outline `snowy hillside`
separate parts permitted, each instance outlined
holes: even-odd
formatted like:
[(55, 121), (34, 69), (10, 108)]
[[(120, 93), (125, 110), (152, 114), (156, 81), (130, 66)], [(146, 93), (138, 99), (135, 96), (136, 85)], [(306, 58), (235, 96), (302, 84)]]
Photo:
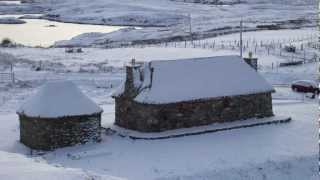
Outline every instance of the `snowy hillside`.
[[(75, 0), (67, 1), (57, 0), (51, 4), (48, 0), (48, 6), (52, 7), (53, 10), (49, 12), (47, 18), (51, 18), (71, 22), (81, 22), (102, 24), (148, 26), (168, 26), (183, 23), (187, 18), (187, 14), (191, 14), (194, 21), (194, 25), (209, 29), (213, 27), (231, 25), (242, 17), (245, 19), (260, 20), (272, 20), (281, 21), (309, 17), (316, 14), (316, 1), (312, 0), (297, 0), (291, 1), (287, 0), (283, 1), (275, 0), (270, 1), (260, 0), (249, 0), (242, 4), (226, 6), (212, 6), (208, 5), (184, 3), (167, 0), (146, 0), (134, 1), (128, 0), (120, 1), (112, 0), (108, 1), (100, 0), (85, 1)], [(56, 15), (55, 17), (49, 15)]]
[[(245, 26), (255, 28), (259, 24), (275, 24), (282, 28), (291, 27), (309, 26), (313, 23), (308, 20), (316, 17), (316, 5), (314, 0), (300, 1), (278, 1), (250, 0), (240, 4), (232, 5), (219, 6), (204, 4), (185, 3), (166, 0), (148, 0), (132, 1), (128, 0), (122, 1), (108, 1), (94, 0), (84, 4), (76, 0), (70, 1), (61, 1), (53, 6), (53, 11), (48, 12), (45, 18), (61, 21), (100, 24), (119, 25), (142, 26), (153, 26), (152, 28), (135, 29), (131, 29), (103, 35), (102, 34), (93, 39), (98, 42), (92, 44), (106, 44), (114, 41), (119, 42), (134, 42), (143, 40), (147, 42), (177, 39), (183, 39), (190, 35), (189, 30), (189, 19), (188, 14), (191, 15), (192, 32), (197, 36), (214, 36), (220, 33), (226, 33), (235, 31), (239, 25), (240, 18), (241, 19), (259, 22), (255, 23), (246, 23)], [(154, 26), (163, 26), (162, 28), (154, 28)], [(67, 7), (73, 7), (71, 10)]]
[[(122, 43), (144, 43), (190, 39), (190, 31), (189, 26), (191, 22), (191, 30), (194, 38), (211, 37), (226, 33), (231, 33), (239, 30), (239, 23), (241, 19), (249, 22), (244, 24), (247, 28), (253, 30), (258, 28), (258, 25), (272, 25), (281, 28), (296, 28), (315, 25), (316, 11), (317, 4), (315, 0), (274, 0), (270, 1), (262, 0), (249, 0), (231, 5), (215, 5), (166, 0), (141, 0), (137, 1), (127, 0), (117, 1), (119, 0), (93, 0), (89, 1), (73, 0), (66, 1), (62, 0), (45, 0), (38, 3), (25, 3), (21, 5), (12, 5), (0, 6), (0, 14), (5, 13), (31, 13), (32, 9), (34, 13), (44, 13), (43, 18), (56, 21), (82, 23), (110, 25), (136, 26), (143, 27), (138, 29), (132, 28), (108, 34), (88, 34), (79, 36), (78, 39), (83, 38), (89, 40), (85, 45), (102, 44), (109, 44), (113, 42)], [(61, 46), (70, 45), (65, 42), (57, 44)], [(79, 43), (74, 44), (72, 42), (71, 45), (79, 45)], [(189, 19), (190, 14), (191, 20)]]

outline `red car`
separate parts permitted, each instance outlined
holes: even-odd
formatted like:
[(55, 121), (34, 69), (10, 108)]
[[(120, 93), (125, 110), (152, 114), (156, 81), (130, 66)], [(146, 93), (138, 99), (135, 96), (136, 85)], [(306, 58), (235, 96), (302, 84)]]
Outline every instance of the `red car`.
[(291, 85), (292, 90), (297, 92), (301, 92), (308, 93), (308, 92), (312, 93), (319, 94), (320, 90), (317, 82), (309, 80), (297, 80), (299, 81), (294, 81)]

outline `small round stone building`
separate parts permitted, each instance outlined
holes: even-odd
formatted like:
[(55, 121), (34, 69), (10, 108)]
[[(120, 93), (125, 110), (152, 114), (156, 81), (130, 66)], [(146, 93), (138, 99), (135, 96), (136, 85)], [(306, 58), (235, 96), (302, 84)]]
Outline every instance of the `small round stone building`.
[(20, 125), (20, 141), (27, 146), (33, 149), (42, 150), (51, 150), (62, 147), (85, 143), (91, 141), (95, 142), (100, 141), (101, 117), (103, 110), (85, 95), (70, 81), (57, 81), (47, 83), (39, 89), (39, 90), (35, 95), (31, 97), (18, 109), (17, 114), (19, 115)]

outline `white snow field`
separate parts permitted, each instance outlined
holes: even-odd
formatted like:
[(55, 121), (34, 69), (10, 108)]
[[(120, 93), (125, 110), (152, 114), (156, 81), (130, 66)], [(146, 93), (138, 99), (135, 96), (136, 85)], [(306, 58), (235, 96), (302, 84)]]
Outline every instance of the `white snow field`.
[(0, 151), (0, 169), (1, 167), (0, 176), (1, 179), (22, 180), (64, 180), (62, 179), (69, 180), (87, 180), (91, 179), (102, 180), (121, 180), (118, 178), (107, 176), (98, 176), (93, 173), (87, 172), (81, 169), (65, 168), (57, 166), (53, 166), (49, 165), (42, 159), (31, 159), (19, 154)]
[[(275, 113), (282, 115), (290, 115), (293, 119), (292, 123), (251, 128), (194, 136), (173, 139), (149, 141), (137, 141), (110, 135), (104, 135), (102, 143), (84, 145), (60, 149), (43, 155), (37, 158), (42, 158), (50, 164), (60, 164), (60, 167), (77, 168), (103, 175), (113, 176), (125, 179), (204, 179), (231, 180), (235, 179), (244, 180), (248, 179), (261, 180), (267, 179), (278, 180), (299, 180), (304, 179), (317, 180), (317, 139), (316, 102), (304, 102), (300, 101), (295, 103), (279, 104), (274, 105)], [(2, 124), (1, 129), (1, 150), (6, 151), (20, 153), (28, 155), (29, 151), (18, 142), (18, 124), (17, 117), (13, 112), (8, 114), (1, 113), (0, 118)], [(109, 120), (104, 115), (104, 121)]]
[[(230, 180), (318, 180), (317, 112), (317, 100), (308, 98), (305, 94), (292, 92), (289, 86), (292, 81), (300, 79), (317, 80), (318, 62), (308, 62), (300, 66), (284, 67), (271, 67), (271, 63), (287, 62), (286, 57), (275, 54), (267, 55), (263, 46), (256, 55), (259, 59), (259, 72), (269, 83), (273, 84), (276, 91), (273, 95), (274, 113), (280, 116), (292, 116), (292, 122), (283, 124), (257, 127), (163, 140), (134, 140), (104, 133), (102, 143), (82, 145), (64, 148), (55, 151), (31, 155), (30, 150), (19, 142), (19, 126), (18, 117), (15, 112), (26, 99), (36, 93), (39, 87), (46, 82), (54, 80), (69, 80), (75, 83), (82, 91), (86, 95), (96, 102), (104, 111), (102, 118), (102, 126), (109, 127), (114, 121), (114, 101), (110, 96), (119, 86), (124, 76), (123, 65), (134, 58), (138, 61), (166, 60), (224, 55), (237, 55), (239, 50), (225, 49), (179, 48), (169, 47), (140, 47), (111, 49), (83, 48), (84, 53), (64, 53), (65, 49), (53, 48), (0, 48), (0, 57), (6, 57), (4, 62), (13, 62), (17, 83), (13, 85), (6, 83), (0, 83), (0, 151), (7, 153), (15, 153), (14, 156), (24, 155), (31, 161), (40, 160), (50, 165), (36, 164), (46, 166), (36, 171), (28, 171), (31, 178), (44, 168), (50, 169), (58, 167), (62, 177), (44, 173), (39, 172), (41, 179), (58, 178), (62, 180), (88, 176), (92, 179), (114, 179), (147, 180), (154, 179), (177, 180), (181, 179)], [(20, 168), (13, 174), (9, 171), (2, 171), (1, 177), (17, 178), (26, 171)], [(20, 167), (18, 158), (12, 159), (14, 166)], [(307, 54), (314, 54), (311, 48), (306, 48)], [(6, 161), (10, 155), (4, 155), (1, 160)], [(23, 168), (33, 168), (31, 165)]]

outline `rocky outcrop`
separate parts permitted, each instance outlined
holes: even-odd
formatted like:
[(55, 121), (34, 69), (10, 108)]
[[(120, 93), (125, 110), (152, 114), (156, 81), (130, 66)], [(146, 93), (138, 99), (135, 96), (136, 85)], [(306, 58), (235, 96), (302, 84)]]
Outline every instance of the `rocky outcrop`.
[(0, 18), (0, 24), (22, 24), (26, 23), (26, 22), (20, 19), (19, 19), (12, 17), (7, 17), (5, 18)]

